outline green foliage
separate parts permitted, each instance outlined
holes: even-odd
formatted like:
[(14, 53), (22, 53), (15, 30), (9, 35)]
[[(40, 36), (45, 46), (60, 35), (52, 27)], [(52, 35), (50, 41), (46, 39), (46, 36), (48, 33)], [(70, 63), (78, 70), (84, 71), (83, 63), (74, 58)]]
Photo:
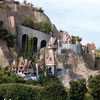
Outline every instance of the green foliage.
[(96, 59), (100, 59), (100, 48), (99, 48), (97, 49), (96, 50)]
[(72, 36), (72, 43), (75, 44), (76, 44), (76, 41), (81, 42), (82, 40), (83, 39), (78, 36)]
[(43, 59), (42, 63), (43, 61), (43, 73), (45, 76), (46, 71), (46, 67), (45, 60), (45, 53), (44, 51)]
[(28, 55), (27, 59), (30, 60), (31, 55), (30, 51), (31, 53), (31, 40), (29, 38), (28, 43)]
[(38, 8), (34, 7), (34, 11), (40, 12), (43, 13), (44, 12), (42, 8)]
[(26, 82), (22, 79), (24, 78), (21, 78), (13, 74), (14, 73), (10, 71), (5, 69), (6, 68), (1, 68), (0, 71), (0, 84), (7, 83), (24, 83)]
[(1, 97), (6, 99), (7, 100), (11, 99), (12, 100), (38, 100), (38, 93), (40, 92), (41, 88), (42, 87), (34, 87), (21, 84), (7, 84), (9, 85), (5, 84), (4, 85), (0, 85), (0, 95)]
[(41, 31), (42, 32), (47, 33), (51, 32), (51, 27), (50, 23), (46, 20), (38, 23), (37, 23), (36, 27), (37, 25), (37, 30)]
[(96, 75), (95, 77), (90, 76), (88, 80), (88, 84), (90, 91), (91, 96), (95, 99), (93, 100), (100, 100), (100, 75)]
[(32, 51), (31, 57), (32, 59), (34, 52), (34, 38), (31, 38), (31, 53)]
[(42, 86), (47, 86), (55, 84), (60, 84), (61, 85), (62, 84), (59, 79), (55, 76), (51, 75), (46, 77), (44, 75), (40, 75), (40, 79), (38, 80), (38, 84), (40, 84)]
[(88, 92), (85, 96), (84, 100), (94, 100), (90, 94)]
[(13, 47), (14, 45), (14, 40), (16, 37), (16, 35), (13, 35), (6, 30), (4, 29), (0, 29), (0, 39), (2, 39), (6, 41), (7, 41), (8, 48), (9, 47)]
[(51, 32), (51, 27), (50, 23), (46, 20), (43, 21), (38, 23), (33, 23), (35, 22), (28, 17), (25, 17), (24, 22), (22, 25), (28, 27), (42, 32), (47, 33)]
[(49, 86), (43, 88), (43, 89), (40, 93), (39, 98), (40, 96), (39, 100), (66, 100), (67, 98), (67, 93), (62, 85), (54, 84), (53, 85), (49, 85)]
[(25, 17), (24, 22), (22, 25), (30, 28), (34, 29), (34, 25), (35, 25), (34, 21), (29, 18), (30, 17)]
[(26, 39), (25, 44), (25, 50), (24, 55), (24, 59), (27, 59), (27, 54), (28, 42), (28, 37), (26, 35), (26, 37), (25, 41)]
[(18, 1), (13, 0), (13, 3), (16, 4), (20, 4), (20, 2)]
[(69, 96), (70, 100), (84, 100), (84, 97), (87, 91), (85, 79), (81, 79), (77, 81), (71, 81), (70, 83), (70, 87)]

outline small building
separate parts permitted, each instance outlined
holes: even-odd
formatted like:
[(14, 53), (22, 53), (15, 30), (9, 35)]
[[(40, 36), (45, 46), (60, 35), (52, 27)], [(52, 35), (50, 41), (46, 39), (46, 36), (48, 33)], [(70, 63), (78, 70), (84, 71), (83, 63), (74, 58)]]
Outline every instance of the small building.
[(47, 46), (47, 47), (49, 51), (49, 55), (46, 61), (47, 73), (47, 74), (51, 74), (56, 75), (56, 70), (57, 64), (55, 58), (54, 48), (55, 49), (57, 48), (56, 44), (55, 46), (56, 38), (51, 37)]

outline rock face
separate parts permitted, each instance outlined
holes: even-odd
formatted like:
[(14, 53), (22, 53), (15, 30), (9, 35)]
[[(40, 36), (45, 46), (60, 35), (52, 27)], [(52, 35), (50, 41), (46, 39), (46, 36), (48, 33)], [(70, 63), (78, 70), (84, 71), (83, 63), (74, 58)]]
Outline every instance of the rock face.
[(87, 78), (91, 75), (95, 75), (98, 74), (98, 71), (95, 71), (91, 69), (90, 68), (84, 61), (83, 57), (74, 53), (73, 51), (69, 50), (65, 50), (67, 49), (63, 50), (62, 50), (61, 54), (57, 54), (56, 57), (57, 62), (59, 67), (63, 68), (64, 69), (69, 69), (69, 72), (65, 74), (58, 76), (60, 80), (61, 80), (64, 85), (64, 86), (69, 87), (69, 84), (70, 80), (74, 80), (82, 78), (84, 78), (89, 79)]
[(95, 65), (95, 69), (98, 70), (100, 70), (100, 59), (96, 59)]
[(95, 54), (91, 54), (87, 53), (85, 54), (83, 54), (83, 58), (85, 62), (88, 66), (90, 69), (95, 69)]
[(9, 65), (10, 61), (13, 61), (11, 60), (16, 59), (16, 52), (13, 51), (16, 51), (12, 49), (7, 47), (7, 43), (5, 41), (1, 40), (0, 41), (0, 65), (3, 67), (5, 67)]
[(48, 17), (48, 16), (41, 12), (35, 10), (35, 8), (34, 6), (33, 8), (31, 4), (21, 4), (7, 3), (2, 3), (0, 2), (1, 3), (0, 6), (0, 20), (4, 21), (4, 23), (5, 21), (4, 26), (7, 30), (13, 34), (16, 34), (16, 25), (18, 24), (22, 24), (24, 21), (25, 17), (29, 17), (30, 18), (35, 22), (40, 22), (44, 20), (46, 20), (51, 23), (51, 29), (55, 32), (57, 33), (58, 32), (55, 26), (53, 26), (49, 18)]

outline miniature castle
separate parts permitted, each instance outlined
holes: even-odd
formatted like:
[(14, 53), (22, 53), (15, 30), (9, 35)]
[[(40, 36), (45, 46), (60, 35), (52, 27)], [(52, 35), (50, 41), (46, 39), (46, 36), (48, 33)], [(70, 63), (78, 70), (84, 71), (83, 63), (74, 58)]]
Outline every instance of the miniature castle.
[[(62, 32), (57, 35), (59, 36), (53, 37), (51, 34), (51, 36), (48, 43), (47, 44), (46, 48), (48, 49), (48, 54), (49, 52), (47, 59), (45, 59), (46, 68), (47, 74), (51, 74), (56, 75), (57, 73), (57, 67), (60, 67), (57, 64), (55, 56), (55, 54), (60, 53), (61, 53), (61, 50), (64, 49), (69, 49), (76, 53), (77, 54), (81, 55), (83, 53), (94, 53), (95, 55), (95, 44), (89, 44), (89, 43), (85, 46), (83, 46), (77, 39), (75, 44), (72, 44), (72, 40), (71, 36), (67, 33), (66, 32)], [(42, 60), (37, 61), (37, 63), (36, 64), (32, 64), (32, 63), (31, 59), (29, 62), (26, 58), (25, 61), (23, 57), (20, 57), (19, 60), (18, 65), (16, 61), (13, 61), (11, 65), (11, 68), (15, 73), (22, 74), (30, 76), (37, 76), (41, 74), (43, 70)]]

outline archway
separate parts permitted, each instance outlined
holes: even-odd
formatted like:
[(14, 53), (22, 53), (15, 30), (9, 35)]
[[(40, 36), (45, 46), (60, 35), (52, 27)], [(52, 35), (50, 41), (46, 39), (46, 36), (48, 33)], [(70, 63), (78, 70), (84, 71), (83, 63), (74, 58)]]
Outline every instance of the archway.
[(28, 39), (29, 39), (27, 34), (24, 34), (22, 37), (22, 51), (24, 54), (26, 48), (27, 51), (28, 49)]
[(46, 42), (47, 41), (43, 40), (41, 42), (41, 48), (46, 47)]
[(38, 40), (35, 36), (33, 39), (33, 51), (36, 52), (37, 52), (37, 46)]

